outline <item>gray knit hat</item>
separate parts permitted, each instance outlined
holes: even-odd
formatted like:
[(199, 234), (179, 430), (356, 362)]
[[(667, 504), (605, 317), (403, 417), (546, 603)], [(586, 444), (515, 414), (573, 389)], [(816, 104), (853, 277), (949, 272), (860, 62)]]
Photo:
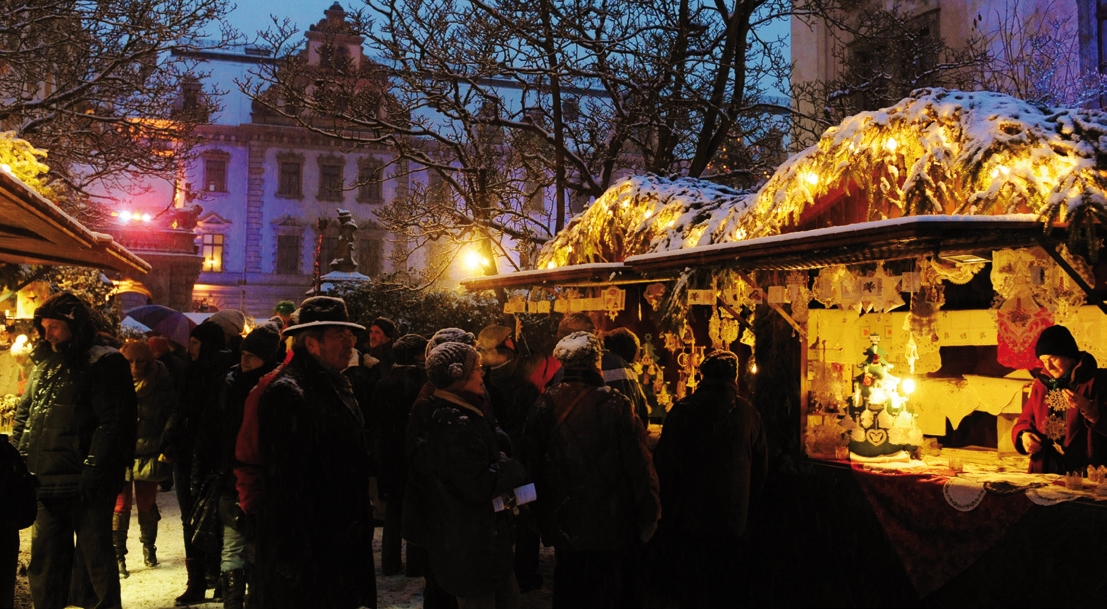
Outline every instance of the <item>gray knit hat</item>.
[(428, 343), (427, 339), (417, 334), (407, 334), (396, 340), (393, 344), (393, 354), (397, 364), (404, 365), (410, 365), (415, 363), (417, 357), (421, 356), (425, 357), (426, 347)]
[(473, 346), (477, 343), (475, 335), (459, 328), (445, 328), (437, 331), (428, 341), (425, 352), (425, 356), (429, 358), (430, 352), (436, 347), (445, 343), (460, 343)]
[(246, 320), (246, 316), (242, 311), (235, 309), (221, 309), (207, 319), (219, 325), (227, 335), (239, 335), (244, 331)]
[(479, 364), (479, 355), (475, 348), (469, 345), (453, 342), (448, 342), (440, 345), (431, 350), (426, 359), (425, 366), (430, 380), (438, 389), (446, 389), (459, 383), (464, 383)]
[(559, 341), (553, 351), (553, 356), (561, 362), (565, 368), (592, 368), (599, 365), (603, 350), (603, 346), (600, 340), (596, 335), (589, 332), (578, 331), (570, 334)]

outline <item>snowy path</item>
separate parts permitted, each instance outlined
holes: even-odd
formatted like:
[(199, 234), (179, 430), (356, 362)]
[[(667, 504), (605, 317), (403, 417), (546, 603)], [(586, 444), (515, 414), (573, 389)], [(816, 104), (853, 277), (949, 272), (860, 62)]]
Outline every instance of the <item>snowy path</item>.
[[(181, 521), (175, 495), (171, 493), (158, 493), (157, 502), (162, 515), (157, 545), (160, 564), (155, 569), (143, 566), (136, 514), (132, 514), (127, 556), (130, 577), (121, 581), (122, 601), (124, 609), (171, 609), (174, 605), (174, 599), (184, 591), (186, 579)], [(412, 609), (422, 607), (423, 578), (410, 578), (400, 575), (386, 577), (380, 574), (381, 528), (375, 530), (374, 546), (375, 562), (377, 569), (378, 608), (383, 609)], [(541, 569), (545, 582), (544, 588), (522, 595), (521, 609), (536, 609), (552, 606), (552, 573), (554, 561), (552, 548), (542, 548)], [(31, 609), (26, 576), (17, 577), (16, 609)], [(20, 563), (25, 566), (29, 560), (30, 531), (29, 527), (21, 532)], [(192, 606), (198, 609), (218, 609), (222, 607), (221, 601)]]

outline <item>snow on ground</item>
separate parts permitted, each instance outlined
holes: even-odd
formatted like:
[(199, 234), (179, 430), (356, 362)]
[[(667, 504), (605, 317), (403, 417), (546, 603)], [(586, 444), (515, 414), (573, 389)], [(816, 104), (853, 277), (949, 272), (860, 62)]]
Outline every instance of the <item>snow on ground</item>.
[[(133, 513), (129, 536), (127, 560), (130, 577), (121, 581), (122, 602), (124, 609), (168, 609), (174, 607), (174, 599), (184, 591), (186, 580), (182, 528), (175, 493), (158, 493), (157, 502), (162, 515), (157, 545), (160, 564), (154, 569), (143, 565), (137, 515)], [(381, 528), (375, 530), (374, 549), (378, 595), (378, 608), (383, 609), (412, 609), (422, 607), (423, 578), (411, 578), (400, 575), (384, 577), (380, 572)], [(522, 595), (521, 609), (536, 609), (552, 606), (553, 548), (542, 548), (540, 570), (545, 582), (543, 588)], [(17, 576), (15, 609), (31, 609), (26, 575)], [(29, 560), (31, 528), (21, 531), (20, 564), (25, 567)], [(223, 607), (220, 601), (192, 606), (198, 609), (217, 609)]]

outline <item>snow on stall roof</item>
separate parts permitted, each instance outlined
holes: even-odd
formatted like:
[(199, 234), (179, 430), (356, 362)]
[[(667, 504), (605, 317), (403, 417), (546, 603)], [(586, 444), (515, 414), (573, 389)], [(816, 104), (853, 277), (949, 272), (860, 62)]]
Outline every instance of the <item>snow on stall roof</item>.
[(1047, 220), (1063, 220), (1082, 207), (1090, 206), (1100, 213), (1107, 207), (1107, 181), (1100, 170), (1100, 159), (1107, 158), (1107, 114), (1097, 110), (1041, 107), (1000, 93), (922, 88), (893, 106), (878, 111), (858, 113), (826, 131), (817, 144), (788, 159), (757, 194), (749, 234), (755, 236), (774, 234), (820, 197), (836, 191), (863, 193), (872, 202), (882, 201), (899, 208), (904, 215), (1034, 213)]
[(651, 175), (629, 177), (611, 187), (541, 250), (538, 269), (587, 263), (623, 261), (626, 257), (775, 235), (798, 220), (803, 210), (816, 202), (841, 193), (868, 202), (870, 219), (892, 216), (1027, 214), (1049, 223), (1107, 214), (1107, 113), (1096, 110), (1040, 107), (1000, 93), (922, 88), (890, 108), (858, 114), (827, 130), (816, 144), (788, 159), (759, 191), (750, 194), (693, 178), (669, 179)]
[[(876, 228), (890, 229), (895, 227), (916, 224), (947, 224), (954, 222), (981, 226), (981, 230), (986, 230), (988, 224), (994, 224), (1016, 222), (1036, 222), (1040, 219), (1035, 214), (1006, 214), (993, 216), (950, 215), (912, 216), (884, 220), (828, 227), (795, 233), (787, 233), (741, 240), (741, 246), (763, 245), (800, 239), (807, 240), (820, 237), (839, 236), (843, 237), (857, 232), (870, 231)], [(629, 266), (667, 257), (672, 253), (663, 251), (637, 255), (629, 257), (623, 262)], [(737, 242), (723, 242), (698, 247), (696, 251), (707, 252), (727, 249), (735, 246)]]
[(751, 193), (692, 178), (669, 179), (653, 175), (629, 176), (610, 188), (554, 238), (545, 245), (539, 255), (537, 268), (544, 269), (568, 265), (621, 261), (630, 255), (650, 251), (669, 251), (727, 240), (729, 234), (732, 239), (749, 205)]

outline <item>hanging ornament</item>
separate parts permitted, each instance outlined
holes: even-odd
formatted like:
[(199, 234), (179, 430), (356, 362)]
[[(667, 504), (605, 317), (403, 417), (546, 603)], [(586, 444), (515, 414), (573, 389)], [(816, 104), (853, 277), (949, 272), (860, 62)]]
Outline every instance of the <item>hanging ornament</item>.
[(728, 349), (731, 344), (737, 340), (741, 329), (740, 324), (738, 320), (728, 315), (723, 315), (721, 318), (721, 336), (726, 349)]
[(626, 290), (611, 286), (604, 289), (602, 295), (603, 303), (603, 307), (610, 319), (614, 321), (620, 311), (625, 310)]
[(660, 302), (666, 291), (666, 286), (662, 283), (653, 283), (646, 287), (643, 293), (645, 299), (653, 310), (657, 311)]
[(942, 280), (961, 285), (968, 283), (978, 272), (984, 268), (987, 262), (958, 263), (947, 262), (931, 258), (930, 263), (933, 270), (939, 277)]
[(1066, 431), (1066, 424), (1064, 419), (1056, 415), (1052, 414), (1046, 420), (1043, 431), (1045, 435), (1055, 442), (1060, 442), (1065, 437)]
[(710, 315), (708, 323), (708, 333), (713, 349), (721, 350), (725, 348), (722, 333), (722, 321), (719, 308), (715, 307)]
[(1052, 410), (1059, 413), (1064, 412), (1072, 408), (1072, 404), (1066, 397), (1063, 390), (1059, 389), (1053, 389), (1048, 392), (1045, 397), (1045, 402), (1050, 408)]
[(837, 306), (842, 309), (847, 308), (841, 305), (841, 297), (840, 282), (847, 272), (846, 268), (841, 264), (822, 268), (816, 277), (812, 289), (813, 297), (827, 308)]

